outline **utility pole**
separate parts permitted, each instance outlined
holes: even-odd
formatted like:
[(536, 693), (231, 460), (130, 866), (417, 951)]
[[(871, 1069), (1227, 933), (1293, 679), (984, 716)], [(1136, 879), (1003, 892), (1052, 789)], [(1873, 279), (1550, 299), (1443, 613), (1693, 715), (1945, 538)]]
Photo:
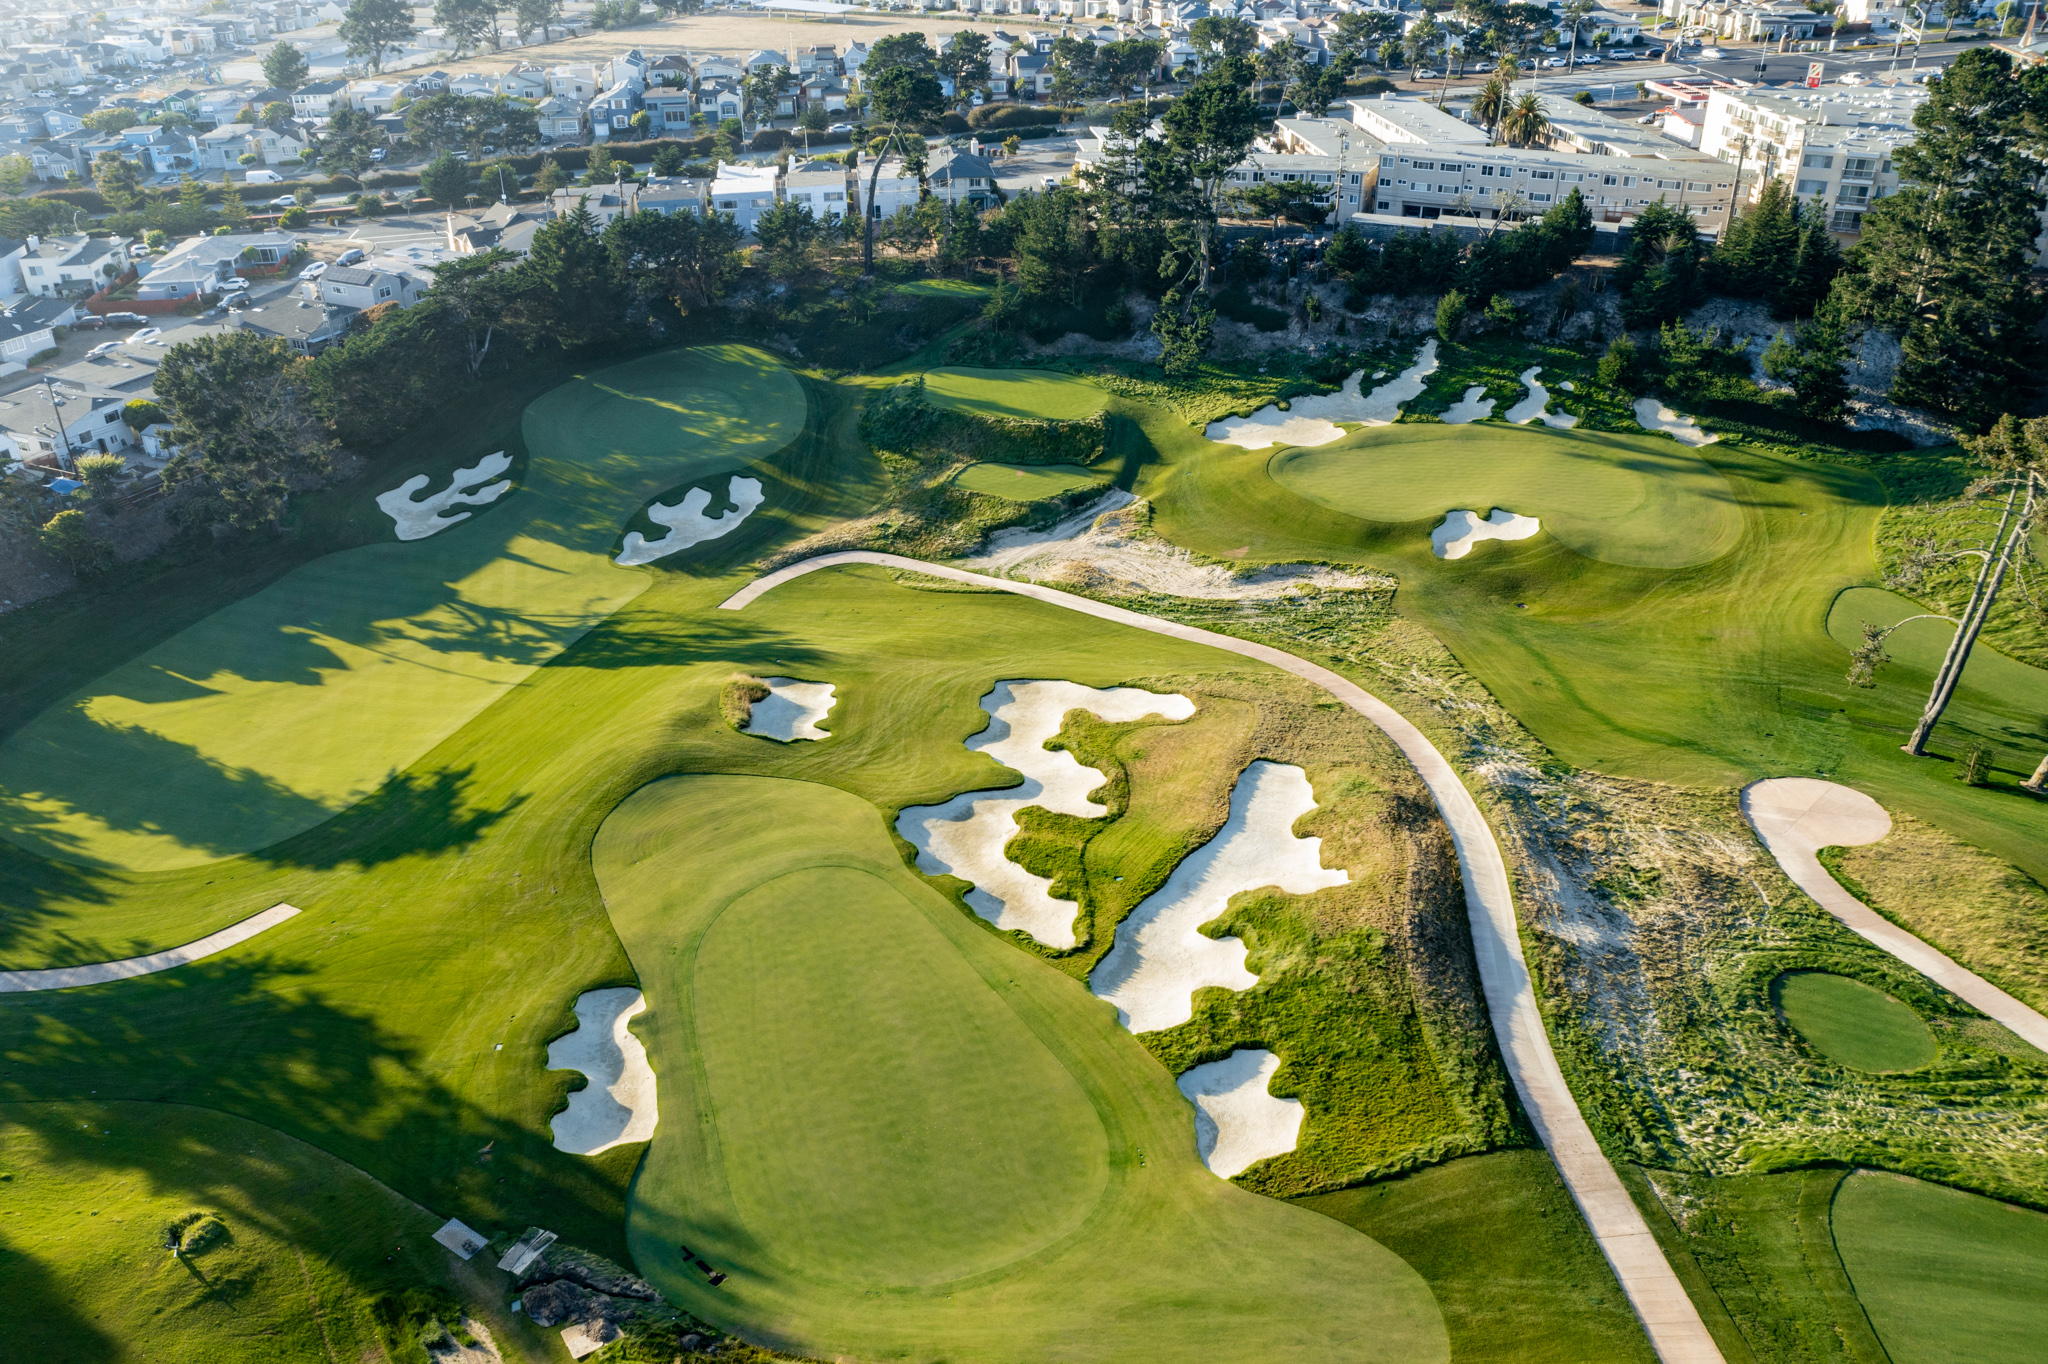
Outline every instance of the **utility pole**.
[(61, 447), (60, 466), (68, 471), (75, 467), (68, 438), (68, 431), (51, 376), (46, 373), (43, 377), (47, 397), (51, 404)]

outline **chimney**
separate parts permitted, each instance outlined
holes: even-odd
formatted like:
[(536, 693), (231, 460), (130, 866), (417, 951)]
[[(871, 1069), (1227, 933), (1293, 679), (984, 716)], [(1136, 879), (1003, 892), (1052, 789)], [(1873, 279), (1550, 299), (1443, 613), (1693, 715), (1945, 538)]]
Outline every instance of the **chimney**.
[(28, 248), (32, 251), (39, 250), (41, 243), (41, 239), (39, 235), (35, 234), (29, 234), (26, 239)]

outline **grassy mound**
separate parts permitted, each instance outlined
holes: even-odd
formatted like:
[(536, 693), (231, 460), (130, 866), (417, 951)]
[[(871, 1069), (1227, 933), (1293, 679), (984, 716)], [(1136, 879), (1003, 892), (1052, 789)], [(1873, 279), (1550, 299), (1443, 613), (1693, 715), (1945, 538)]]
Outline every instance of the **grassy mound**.
[[(1928, 609), (1899, 594), (1872, 587), (1854, 587), (1837, 594), (1827, 614), (1828, 635), (1848, 650), (1862, 644), (1862, 624), (1899, 627), (1885, 640), (1885, 650), (1892, 660), (1886, 673), (1927, 687), (1940, 666), (1955, 631), (1953, 623), (1932, 618), (1903, 621), (1928, 614)], [(2032, 709), (2048, 728), (2048, 670), (2011, 658), (1980, 639), (1964, 671), (1961, 687), (1979, 692), (1990, 703), (2022, 712)]]
[(1844, 1182), (1833, 1207), (1834, 1237), (1843, 1262), (1873, 1328), (1896, 1364), (1956, 1364), (1986, 1360), (2048, 1360), (2048, 1233), (2048, 1215), (1900, 1176), (1858, 1173)]
[(929, 399), (935, 406), (974, 415), (1036, 421), (1065, 421), (1086, 419), (1101, 411), (1107, 402), (1107, 391), (1089, 380), (1053, 370), (945, 368), (928, 372), (925, 377)]
[[(45, 857), (134, 870), (167, 870), (272, 845), (362, 800), (646, 588), (649, 576), (610, 563), (621, 530), (651, 497), (776, 453), (801, 433), (807, 404), (793, 376), (765, 353), (723, 346), (655, 355), (575, 380), (535, 401), (522, 423), (525, 466), (520, 487), (488, 510), (423, 542), (372, 544), (320, 558), (179, 633), (57, 704), (0, 743), (0, 835)], [(485, 429), (488, 439), (447, 457), (436, 474), (516, 440), (509, 431)]]
[(1030, 466), (983, 462), (966, 468), (953, 480), (958, 487), (1019, 502), (1032, 502), (1072, 492), (1105, 486), (1112, 476), (1109, 470), (1093, 470), (1070, 464)]
[[(1189, 1112), (1167, 1076), (1078, 984), (982, 930), (902, 864), (879, 810), (853, 794), (817, 783), (749, 777), (680, 777), (642, 788), (605, 820), (592, 852), (605, 899), (649, 996), (649, 1049), (662, 1076), (665, 1113), (631, 1198), (628, 1231), (637, 1265), (673, 1300), (696, 1314), (810, 1354), (957, 1356), (986, 1360), (1239, 1358), (1448, 1359), (1441, 1316), (1416, 1273), (1372, 1239), (1218, 1181), (1195, 1160)], [(730, 1277), (714, 1290), (680, 1252), (682, 1246)]]
[(1893, 1072), (1917, 1069), (1934, 1061), (1938, 1050), (1931, 1033), (1909, 1006), (1853, 978), (1820, 971), (1797, 971), (1780, 976), (1772, 985), (1772, 998), (1791, 1027), (1820, 1052), (1838, 1064), (1869, 1072)]
[(1405, 424), (1362, 432), (1330, 445), (1282, 453), (1271, 464), (1272, 477), (1284, 487), (1325, 507), (1374, 522), (1437, 522), (1449, 509), (1470, 508), (1484, 517), (1494, 506), (1541, 518), (1544, 530), (1577, 552), (1611, 564), (1675, 569), (1711, 562), (1734, 548), (1742, 533), (1742, 517), (1727, 481), (1704, 459), (1675, 443), (1642, 437), (1477, 425)]

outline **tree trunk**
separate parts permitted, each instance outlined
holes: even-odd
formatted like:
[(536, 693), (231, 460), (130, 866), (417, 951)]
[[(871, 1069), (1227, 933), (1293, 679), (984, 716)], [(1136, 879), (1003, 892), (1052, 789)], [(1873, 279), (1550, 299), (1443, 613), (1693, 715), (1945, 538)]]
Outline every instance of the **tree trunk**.
[(2026, 539), (2034, 497), (2030, 486), (2018, 523), (2009, 536), (2006, 532), (2012, 521), (2009, 498), (2007, 511), (2000, 524), (1999, 537), (1993, 544), (1995, 559), (1987, 555), (1985, 570), (1980, 576), (1978, 592), (1973, 593), (1972, 611), (1966, 613), (1944, 661), (1942, 673), (1938, 674), (1922, 716), (1903, 750), (1914, 756), (1924, 756), (1926, 740), (1951, 700), (1971, 652), (1999, 592), (2016, 548)]
[(2032, 776), (2021, 784), (2024, 789), (2039, 794), (2048, 794), (2048, 754), (2044, 756)]
[(888, 141), (876, 158), (870, 176), (867, 197), (861, 206), (865, 228), (863, 276), (871, 277), (874, 245), (874, 197), (880, 169), (889, 151), (895, 144), (895, 131), (892, 125)]

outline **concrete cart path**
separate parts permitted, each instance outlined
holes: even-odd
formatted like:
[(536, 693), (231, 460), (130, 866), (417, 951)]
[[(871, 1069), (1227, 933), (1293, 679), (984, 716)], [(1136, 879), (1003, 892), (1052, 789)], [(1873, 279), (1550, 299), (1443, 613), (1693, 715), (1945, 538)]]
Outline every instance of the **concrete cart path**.
[(1970, 971), (1908, 931), (1883, 918), (1842, 887), (1818, 860), (1818, 849), (1829, 846), (1858, 846), (1878, 842), (1892, 830), (1889, 814), (1871, 797), (1842, 784), (1811, 778), (1779, 778), (1755, 782), (1742, 792), (1741, 809), (1762, 842), (1794, 884), (1851, 930), (1924, 975), (2039, 1049), (2048, 1052), (2048, 1018)]
[(816, 570), (864, 563), (894, 568), (1012, 593), (1134, 628), (1215, 647), (1283, 669), (1328, 691), (1381, 728), (1415, 766), (1444, 816), (1457, 850), (1481, 980), (1494, 1029), (1519, 1096), (1664, 1364), (1719, 1364), (1723, 1357), (1623, 1184), (1598, 1146), (1561, 1073), (1542, 1023), (1523, 953), (1503, 856), (1489, 826), (1455, 770), (1420, 730), (1380, 700), (1335, 672), (1274, 648), (1159, 619), (1031, 583), (1013, 582), (890, 554), (849, 550), (804, 560), (757, 579), (722, 603), (722, 609), (739, 610), (779, 585)]
[(66, 989), (127, 979), (186, 965), (226, 950), (260, 934), (300, 913), (296, 907), (282, 903), (187, 945), (148, 955), (105, 963), (23, 971), (0, 972), (0, 993), (20, 993)]

